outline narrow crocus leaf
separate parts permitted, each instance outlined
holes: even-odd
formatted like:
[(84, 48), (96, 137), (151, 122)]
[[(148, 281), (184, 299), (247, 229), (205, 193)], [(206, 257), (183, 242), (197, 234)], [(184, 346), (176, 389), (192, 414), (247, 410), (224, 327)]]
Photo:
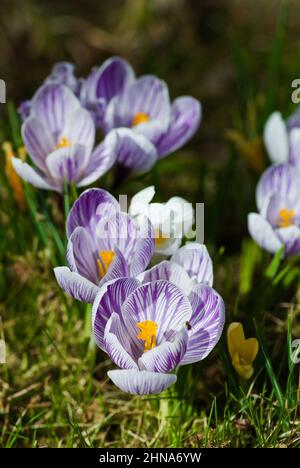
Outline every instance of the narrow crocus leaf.
[(276, 274), (277, 273), (281, 263), (281, 261), (283, 258), (284, 250), (284, 246), (282, 246), (277, 252), (274, 256), (272, 260), (265, 273), (265, 276), (269, 278), (274, 278)]

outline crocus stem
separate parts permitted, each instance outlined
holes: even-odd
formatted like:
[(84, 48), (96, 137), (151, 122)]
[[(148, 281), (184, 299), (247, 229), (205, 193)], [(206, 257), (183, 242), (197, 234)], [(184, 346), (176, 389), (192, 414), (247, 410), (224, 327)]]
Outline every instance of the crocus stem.
[(69, 212), (69, 187), (67, 182), (65, 179), (64, 184), (64, 205), (65, 219), (67, 219)]

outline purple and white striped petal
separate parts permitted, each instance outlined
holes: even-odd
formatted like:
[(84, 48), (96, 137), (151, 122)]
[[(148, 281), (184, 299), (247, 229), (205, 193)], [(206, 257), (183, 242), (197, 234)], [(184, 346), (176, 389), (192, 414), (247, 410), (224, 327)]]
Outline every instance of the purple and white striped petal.
[(95, 139), (95, 125), (93, 120), (90, 114), (87, 110), (83, 108), (79, 108), (66, 120), (64, 125), (61, 129), (60, 137), (64, 137), (68, 139), (72, 145), (79, 144), (85, 147), (88, 155), (90, 155), (92, 151), (94, 145)]
[(221, 335), (224, 326), (225, 316), (225, 305), (220, 295), (213, 289), (208, 286), (197, 285), (190, 294), (190, 300), (193, 311), (192, 318), (188, 321), (191, 328), (189, 332), (189, 338), (186, 352), (180, 364), (183, 365), (192, 363), (204, 359), (216, 345)]
[(47, 155), (54, 151), (57, 142), (50, 131), (45, 126), (41, 120), (34, 116), (31, 116), (23, 122), (22, 129), (22, 136), (26, 149), (32, 160), (37, 167), (42, 170), (46, 170), (46, 159)]
[(93, 152), (88, 163), (87, 167), (85, 168), (83, 177), (77, 184), (78, 187), (80, 187), (91, 184), (99, 178), (104, 174), (112, 167), (116, 160), (117, 154), (116, 150), (118, 141), (117, 135), (112, 132), (107, 135), (103, 142), (98, 145)]
[(118, 139), (118, 144), (116, 150), (116, 155), (117, 159), (120, 164), (137, 172), (142, 172), (150, 170), (157, 161), (157, 152), (155, 146), (144, 136), (139, 134), (128, 128), (119, 128), (110, 132), (115, 134)]
[(259, 214), (255, 213), (250, 213), (248, 216), (248, 229), (250, 234), (257, 244), (264, 249), (271, 253), (275, 253), (281, 248), (282, 244), (271, 225), (264, 217)]
[(174, 284), (181, 289), (188, 295), (193, 285), (193, 282), (190, 278), (185, 270), (179, 264), (168, 261), (162, 261), (162, 262), (148, 270), (138, 276), (138, 279), (144, 283), (146, 283), (158, 280), (166, 280)]
[(64, 180), (68, 183), (74, 182), (76, 183), (79, 179), (85, 168), (88, 159), (85, 147), (81, 145), (77, 144), (72, 146), (58, 149), (49, 154), (46, 159), (47, 168), (52, 178), (60, 183), (63, 188)]
[(295, 128), (291, 130), (289, 137), (289, 144), (290, 142), (289, 149), (289, 163), (290, 163), (295, 166), (300, 167), (300, 128)]
[(30, 116), (32, 101), (30, 100), (26, 100), (22, 101), (18, 109), (18, 112), (22, 120), (23, 121), (29, 117)]
[(175, 262), (182, 266), (190, 277), (200, 283), (205, 283), (212, 286), (213, 282), (213, 268), (212, 261), (208, 253), (206, 246), (193, 242), (184, 246), (177, 250), (171, 258), (171, 262)]
[(139, 224), (136, 224), (137, 230), (138, 228), (137, 237), (136, 248), (132, 255), (132, 257), (128, 259), (130, 262), (130, 271), (132, 276), (136, 276), (146, 269), (149, 264), (154, 252), (155, 243), (154, 239), (154, 235), (152, 225), (147, 217), (140, 217)]
[(142, 355), (138, 361), (138, 365), (141, 370), (145, 370), (162, 373), (169, 372), (176, 368), (182, 359), (186, 352), (188, 344), (189, 338), (188, 332), (186, 328), (183, 329), (174, 334), (172, 341), (166, 341), (153, 349), (146, 352)]
[(61, 131), (69, 120), (72, 119), (73, 114), (81, 107), (80, 103), (71, 90), (64, 85), (56, 84), (46, 84), (41, 87), (32, 100), (32, 107), (31, 114), (41, 121), (51, 134), (56, 142), (61, 135)]
[(170, 125), (167, 131), (159, 140), (156, 144), (160, 158), (166, 156), (184, 145), (189, 140), (190, 140), (197, 130), (199, 126), (201, 118), (201, 105), (198, 100), (188, 96), (183, 96), (178, 98), (173, 102), (171, 110), (171, 118)]
[(93, 188), (95, 189), (89, 189), (82, 193), (78, 199), (75, 202), (70, 211), (67, 221), (67, 233), (69, 237), (74, 229), (79, 226), (87, 228), (92, 236), (93, 235), (100, 220), (108, 216), (112, 216), (113, 212), (119, 212), (120, 209), (117, 200), (108, 192), (102, 189)]
[(127, 370), (113, 370), (108, 372), (108, 375), (115, 385), (123, 391), (128, 393), (138, 395), (159, 394), (176, 382), (177, 378), (175, 374), (169, 374), (157, 373), (146, 371), (139, 371), (132, 369)]
[(285, 256), (295, 255), (300, 253), (300, 228), (297, 226), (292, 225), (294, 226), (289, 226), (284, 228), (280, 228), (276, 230), (277, 235), (280, 240), (284, 245), (284, 252)]
[(39, 171), (30, 166), (29, 164), (22, 161), (18, 158), (12, 157), (12, 163), (14, 168), (17, 174), (25, 181), (29, 183), (38, 188), (48, 190), (54, 190), (58, 192), (61, 192), (61, 187), (49, 178), (43, 174)]
[(260, 179), (256, 191), (256, 200), (259, 211), (263, 213), (269, 201), (270, 196), (277, 192), (281, 194), (284, 197), (288, 197), (292, 199), (299, 193), (298, 182), (297, 176), (293, 167), (287, 164), (280, 164), (276, 165), (273, 165), (266, 169)]
[(77, 95), (79, 91), (80, 87), (80, 80), (76, 78), (75, 73), (75, 66), (73, 63), (65, 62), (59, 62), (54, 65), (50, 75), (46, 78), (45, 83), (49, 84), (52, 83), (66, 85), (70, 89)]
[(105, 327), (104, 334), (104, 349), (111, 359), (116, 365), (122, 369), (138, 369), (137, 364), (126, 350), (125, 348), (130, 346), (126, 344), (127, 339), (126, 336), (126, 330), (121, 322), (120, 316), (116, 313), (112, 313), (111, 317), (109, 318)]
[(67, 259), (71, 270), (76, 272), (96, 285), (98, 285), (100, 280), (100, 276), (97, 264), (98, 255), (97, 246), (86, 229), (82, 227), (77, 227), (72, 233), (69, 239), (68, 246)]
[(132, 348), (136, 357), (140, 357), (144, 351), (144, 341), (136, 338), (140, 331), (137, 325), (139, 322), (150, 321), (157, 323), (158, 327), (157, 330), (156, 343), (158, 347), (165, 339), (164, 333), (170, 330), (176, 331), (181, 329), (184, 323), (190, 319), (192, 312), (190, 304), (187, 298), (179, 288), (167, 281), (160, 280), (154, 282), (145, 284), (136, 289), (127, 299), (122, 308), (122, 316), (126, 326), (129, 335)]
[(140, 282), (136, 279), (132, 278), (118, 278), (118, 279), (105, 283), (100, 289), (94, 302), (92, 312), (92, 316), (93, 330), (96, 343), (102, 349), (104, 349), (104, 331), (106, 324), (112, 313), (115, 313), (121, 316), (121, 309), (122, 305), (130, 294), (138, 287), (140, 286)]
[(70, 269), (66, 267), (56, 267), (54, 271), (56, 279), (60, 287), (68, 294), (72, 297), (82, 302), (88, 303), (92, 304), (96, 296), (98, 291), (98, 287), (90, 281), (79, 274), (75, 272), (70, 271)]

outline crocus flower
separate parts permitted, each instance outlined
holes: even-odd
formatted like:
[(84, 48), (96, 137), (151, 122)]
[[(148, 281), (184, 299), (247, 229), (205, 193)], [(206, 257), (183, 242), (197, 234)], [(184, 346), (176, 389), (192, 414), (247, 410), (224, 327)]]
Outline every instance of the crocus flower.
[(55, 273), (58, 283), (68, 294), (77, 299), (84, 302), (92, 303), (98, 291), (99, 287), (107, 281), (117, 278), (135, 276), (145, 270), (153, 254), (154, 247), (153, 232), (149, 220), (145, 217), (143, 228), (134, 221), (128, 214), (121, 212), (119, 204), (115, 198), (103, 189), (88, 189), (76, 201), (70, 211), (67, 221), (67, 234), (68, 238), (67, 257), (68, 267), (61, 267), (55, 268)]
[[(45, 79), (44, 84), (62, 84), (68, 87), (74, 94), (78, 96), (80, 92), (81, 85), (81, 81), (75, 75), (75, 68), (74, 64), (67, 62), (59, 62), (54, 65), (49, 76)], [(30, 114), (32, 106), (32, 100), (26, 100), (21, 103), (18, 110), (21, 117), (24, 121)]]
[[(119, 369), (108, 371), (108, 377), (123, 391), (134, 394), (157, 394), (176, 382), (175, 369), (179, 366), (199, 361), (205, 358), (217, 343), (223, 329), (225, 310), (223, 300), (214, 289), (206, 285), (196, 285), (188, 296), (170, 280), (160, 279), (148, 282), (149, 277), (142, 283), (136, 278), (122, 278), (105, 284), (100, 290), (93, 305), (92, 319), (95, 341), (100, 348), (107, 353)], [(185, 279), (185, 272), (169, 262), (169, 274), (173, 274), (181, 284)], [(184, 277), (180, 279), (180, 271)]]
[(155, 194), (155, 189), (153, 185), (137, 193), (132, 199), (129, 208), (129, 214), (135, 218), (139, 222), (140, 217), (148, 216), (154, 229), (155, 237), (155, 252), (160, 254), (169, 255), (173, 254), (181, 244), (183, 236), (188, 235), (192, 228), (194, 217), (194, 211), (191, 204), (182, 198), (178, 197), (173, 197), (166, 203), (150, 203)]
[(264, 172), (259, 181), (256, 192), (256, 200), (259, 213), (250, 213), (248, 216), (248, 228), (251, 235), (258, 245), (269, 252), (274, 253), (284, 246), (284, 256), (286, 256), (300, 253), (300, 194), (299, 177), (293, 167), (288, 164), (278, 164), (270, 167)]
[(113, 164), (117, 155), (116, 151), (118, 142), (116, 134), (112, 133), (106, 137), (104, 141), (93, 150), (95, 138), (95, 128), (93, 120), (88, 111), (81, 106), (80, 102), (68, 87), (58, 84), (47, 84), (41, 87), (33, 99), (29, 117), (23, 122), (22, 135), (28, 153), (36, 168), (18, 159), (13, 159), (14, 168), (21, 178), (39, 188), (53, 190), (61, 192), (65, 182), (75, 184), (80, 187), (92, 183), (107, 171)]
[(94, 109), (97, 123), (106, 134), (113, 129), (117, 129), (121, 139), (124, 140), (124, 147), (138, 144), (142, 146), (144, 151), (144, 167), (141, 168), (140, 156), (131, 152), (130, 157), (125, 149), (119, 155), (118, 160), (120, 164), (133, 170), (148, 170), (150, 165), (154, 164), (158, 158), (164, 157), (184, 145), (194, 134), (198, 128), (201, 116), (201, 106), (197, 100), (188, 96), (178, 97), (171, 105), (168, 90), (165, 82), (152, 75), (146, 75), (136, 79), (132, 68), (125, 60), (115, 57), (105, 62), (98, 70), (94, 69), (82, 86), (81, 93), (81, 101), (90, 109)]
[(232, 360), (232, 364), (239, 376), (246, 380), (250, 379), (253, 374), (253, 363), (255, 359), (258, 352), (259, 346), (258, 342), (256, 338), (251, 338), (245, 339), (243, 327), (242, 323), (236, 322), (232, 322), (229, 326), (227, 330), (227, 340), (229, 353)]
[(266, 123), (264, 130), (264, 142), (270, 158), (273, 163), (288, 163), (294, 166), (298, 169), (300, 169), (300, 112), (299, 110), (286, 121), (283, 119), (281, 113), (276, 111), (277, 112), (272, 113)]

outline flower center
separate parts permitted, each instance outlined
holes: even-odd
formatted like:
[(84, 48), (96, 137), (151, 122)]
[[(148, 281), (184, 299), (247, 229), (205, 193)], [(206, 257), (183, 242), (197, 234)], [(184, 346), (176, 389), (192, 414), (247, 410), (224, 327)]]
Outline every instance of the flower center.
[(168, 237), (162, 234), (160, 230), (156, 230), (155, 233), (155, 242), (156, 246), (161, 247), (163, 246), (168, 239)]
[(70, 141), (67, 137), (61, 137), (58, 144), (55, 146), (55, 150), (56, 149), (64, 148), (72, 146), (71, 142)]
[(290, 226), (294, 224), (295, 211), (293, 210), (289, 210), (284, 208), (279, 211), (279, 217), (276, 223), (278, 227), (286, 227)]
[(141, 112), (139, 112), (135, 114), (132, 120), (131, 126), (133, 127), (139, 125), (139, 124), (148, 122), (150, 119), (149, 115), (147, 113)]
[(140, 322), (136, 324), (139, 329), (140, 329), (140, 333), (137, 336), (137, 338), (145, 341), (145, 345), (144, 352), (148, 351), (156, 347), (156, 339), (158, 324), (155, 322), (149, 320), (145, 320), (147, 321)]
[(100, 277), (103, 278), (107, 272), (108, 269), (115, 256), (115, 253), (112, 251), (100, 251), (99, 254), (97, 261)]

